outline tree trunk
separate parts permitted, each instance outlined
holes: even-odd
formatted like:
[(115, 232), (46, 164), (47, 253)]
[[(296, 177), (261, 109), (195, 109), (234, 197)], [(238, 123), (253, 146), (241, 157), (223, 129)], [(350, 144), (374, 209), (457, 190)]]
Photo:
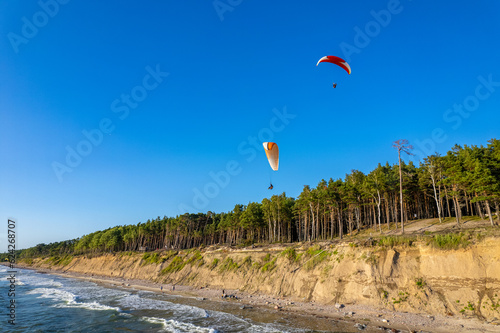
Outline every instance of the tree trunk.
[(448, 212), (448, 217), (451, 217), (451, 211), (449, 201), (449, 199), (446, 186), (444, 186), (446, 200)]
[(399, 169), (400, 185), (400, 199), (401, 217), (401, 222), (402, 234), (404, 234), (404, 225), (403, 206), (403, 202), (402, 183), (402, 174), (401, 165), (400, 150), (398, 150)]
[(389, 232), (390, 228), (390, 216), (389, 201), (387, 200), (385, 200), (386, 215), (386, 219), (388, 230)]
[(461, 211), (460, 204), (459, 200), (457, 196), (453, 196), (453, 201), (455, 209), (455, 212), (457, 224), (458, 227), (461, 228)]
[(488, 215), (490, 222), (491, 226), (494, 226), (494, 224), (492, 216), (490, 207), (489, 200), (485, 200), (485, 204)]
[(500, 204), (499, 206), (498, 202), (495, 202), (496, 215), (497, 219), (497, 224), (499, 224), (498, 222), (500, 219)]
[(339, 238), (342, 239), (343, 237), (343, 229), (342, 218), (342, 214), (340, 205), (339, 204), (338, 212), (338, 216), (339, 232)]
[[(485, 216), (479, 201), (478, 202), (477, 200), (476, 205), (478, 212), (478, 214), (481, 218), (483, 221), (485, 218)], [(478, 197), (478, 195), (479, 194), (475, 193), (475, 196)]]
[(431, 173), (431, 176), (433, 187), (435, 202), (436, 200), (436, 205), (438, 213), (439, 223), (442, 223), (441, 213), (440, 206), (438, 198), (435, 184), (435, 180)]

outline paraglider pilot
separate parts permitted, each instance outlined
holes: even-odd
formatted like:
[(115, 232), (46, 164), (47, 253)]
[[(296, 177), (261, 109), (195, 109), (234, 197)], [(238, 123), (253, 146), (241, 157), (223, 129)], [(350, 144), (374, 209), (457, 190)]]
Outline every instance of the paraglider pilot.
[(272, 182), (268, 188), (270, 190), (274, 189), (273, 188)]

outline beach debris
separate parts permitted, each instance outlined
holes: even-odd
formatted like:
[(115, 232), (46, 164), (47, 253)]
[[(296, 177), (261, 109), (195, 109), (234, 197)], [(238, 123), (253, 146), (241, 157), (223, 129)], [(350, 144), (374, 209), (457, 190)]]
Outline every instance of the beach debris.
[(340, 309), (344, 307), (344, 305), (339, 303), (336, 303), (335, 306), (336, 309)]
[(382, 319), (381, 321), (385, 323), (388, 323), (390, 321), (386, 319)]
[(357, 323), (353, 326), (359, 329), (357, 330), (363, 330), (365, 329), (367, 325), (365, 324)]

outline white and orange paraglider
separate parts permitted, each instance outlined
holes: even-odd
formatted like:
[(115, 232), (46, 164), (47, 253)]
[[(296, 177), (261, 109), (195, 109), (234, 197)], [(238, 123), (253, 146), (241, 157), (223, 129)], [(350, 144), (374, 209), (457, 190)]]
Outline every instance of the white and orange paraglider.
[[(272, 142), (264, 142), (263, 145), (268, 161), (271, 167), (274, 171), (277, 171), (279, 166), (279, 151), (278, 146), (276, 143)], [(272, 190), (273, 188), (272, 182), (268, 189)]]
[[(351, 74), (351, 68), (349, 64), (343, 59), (339, 57), (335, 56), (323, 56), (317, 63), (317, 67), (321, 62), (326, 62), (334, 64), (342, 68), (349, 74)], [(336, 88), (337, 84), (335, 83), (334, 83), (332, 88)]]

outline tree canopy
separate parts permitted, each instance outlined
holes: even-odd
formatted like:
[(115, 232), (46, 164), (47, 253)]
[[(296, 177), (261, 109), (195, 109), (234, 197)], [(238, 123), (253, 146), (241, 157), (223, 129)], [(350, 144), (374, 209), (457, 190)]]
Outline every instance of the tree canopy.
[[(230, 212), (188, 213), (174, 217), (159, 217), (133, 225), (118, 226), (86, 235), (78, 239), (48, 244), (41, 244), (22, 251), (20, 257), (55, 255), (66, 253), (77, 254), (96, 253), (108, 251), (136, 251), (142, 249), (181, 249), (218, 244), (245, 245), (256, 243), (291, 242), (334, 239), (363, 228), (372, 228), (376, 231), (398, 228), (398, 223), (413, 219), (455, 217), (459, 227), (463, 215), (478, 215), (489, 220), (492, 226), (496, 224), (500, 215), (500, 141), (492, 138), (486, 146), (454, 146), (444, 157), (436, 154), (424, 159), (417, 168), (412, 162), (406, 163), (402, 160), (396, 165), (378, 164), (376, 168), (367, 174), (354, 169), (342, 179), (320, 180), (316, 187), (305, 186), (298, 198), (287, 197), (285, 193), (265, 198), (260, 202), (250, 202), (246, 205), (236, 204)], [(398, 200), (402, 196), (402, 205)]]

